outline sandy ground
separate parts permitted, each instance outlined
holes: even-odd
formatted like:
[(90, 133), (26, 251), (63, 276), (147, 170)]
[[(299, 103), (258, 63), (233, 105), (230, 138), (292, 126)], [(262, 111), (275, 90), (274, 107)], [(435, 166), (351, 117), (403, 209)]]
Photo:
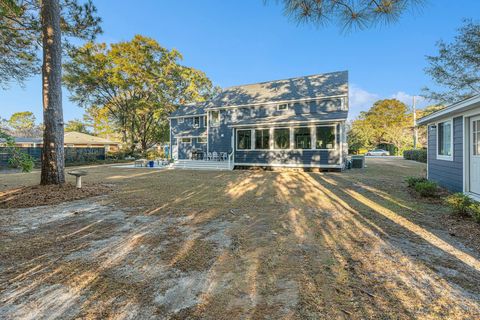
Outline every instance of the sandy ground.
[[(153, 319), (480, 319), (480, 255), (477, 249), (479, 234), (470, 221), (453, 219), (440, 201), (429, 201), (413, 198), (402, 181), (406, 175), (421, 175), (424, 165), (397, 159), (368, 159), (368, 169), (336, 173), (272, 172), (239, 171), (223, 172), (130, 169), (101, 166), (89, 168), (84, 183), (109, 183), (113, 190), (107, 195), (49, 206), (15, 209), (0, 209), (0, 319)], [(0, 177), (0, 192), (31, 185), (37, 181), (38, 173), (12, 174)]]

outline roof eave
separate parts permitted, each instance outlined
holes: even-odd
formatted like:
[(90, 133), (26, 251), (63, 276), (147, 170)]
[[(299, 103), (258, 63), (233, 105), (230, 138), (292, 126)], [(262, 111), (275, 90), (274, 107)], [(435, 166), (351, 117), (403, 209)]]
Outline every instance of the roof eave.
[(435, 121), (442, 118), (450, 116), (456, 114), (461, 113), (480, 106), (480, 95), (477, 95), (459, 102), (455, 103), (451, 105), (446, 108), (431, 114), (418, 120), (416, 125), (426, 125)]

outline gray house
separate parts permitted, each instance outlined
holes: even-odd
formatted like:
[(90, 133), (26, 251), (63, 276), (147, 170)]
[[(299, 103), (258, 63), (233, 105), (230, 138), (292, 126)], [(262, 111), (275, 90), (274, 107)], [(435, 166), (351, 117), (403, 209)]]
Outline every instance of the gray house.
[(452, 191), (465, 193), (480, 200), (480, 94), (469, 99), (454, 104), (440, 111), (434, 113), (419, 120), (418, 125), (428, 125), (428, 154), (427, 173), (428, 179), (438, 182), (442, 186)]
[(184, 166), (213, 162), (226, 163), (229, 168), (236, 166), (325, 168), (342, 170), (346, 159), (347, 151), (345, 125), (348, 114), (348, 72), (344, 71), (232, 87), (224, 90), (214, 98), (203, 105), (186, 105), (180, 107), (170, 115), (170, 141), (172, 148), (172, 157)]

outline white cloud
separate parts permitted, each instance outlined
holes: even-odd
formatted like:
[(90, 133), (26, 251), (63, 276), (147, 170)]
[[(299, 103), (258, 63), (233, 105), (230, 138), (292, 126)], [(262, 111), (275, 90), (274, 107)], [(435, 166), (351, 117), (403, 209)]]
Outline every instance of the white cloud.
[[(369, 110), (376, 101), (382, 99), (396, 99), (406, 104), (410, 109), (413, 102), (413, 95), (407, 93), (403, 91), (399, 91), (389, 96), (383, 96), (379, 94), (370, 92), (363, 89), (354, 84), (350, 85), (349, 100), (350, 107), (349, 114), (349, 120), (355, 119), (361, 111), (365, 111)], [(421, 109), (429, 105), (429, 101), (422, 97), (416, 95), (416, 103), (417, 109)]]
[[(413, 95), (411, 95), (407, 93), (402, 91), (398, 91), (398, 92), (392, 95), (390, 97), (398, 100), (406, 104), (409, 108), (412, 106), (413, 102)], [(423, 108), (428, 105), (428, 101), (424, 98), (419, 96), (416, 96), (416, 103), (417, 109), (419, 109)]]
[(377, 94), (369, 92), (361, 88), (354, 84), (351, 84), (349, 90), (349, 119), (354, 119), (358, 116), (361, 111), (366, 111), (371, 108), (374, 102), (380, 99), (380, 96)]

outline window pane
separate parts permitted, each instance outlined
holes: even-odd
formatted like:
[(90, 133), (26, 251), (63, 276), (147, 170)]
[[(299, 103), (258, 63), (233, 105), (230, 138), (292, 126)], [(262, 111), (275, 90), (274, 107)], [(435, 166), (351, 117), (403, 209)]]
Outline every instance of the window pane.
[(205, 137), (198, 137), (197, 139), (197, 143), (203, 143), (201, 144), (206, 143), (207, 143), (207, 138)]
[(212, 125), (218, 125), (220, 122), (220, 115), (219, 111), (212, 111), (211, 114), (212, 117), (211, 122)]
[(451, 144), (452, 132), (451, 123), (449, 122), (445, 122), (443, 123), (439, 123), (438, 126), (438, 153), (439, 155), (450, 156), (452, 155), (452, 148)]
[(198, 127), (200, 123), (200, 118), (198, 117), (194, 117), (194, 126)]
[(274, 148), (277, 149), (289, 149), (290, 145), (290, 130), (287, 128), (282, 128), (278, 129), (274, 129)]
[(241, 149), (239, 150), (246, 149), (251, 149), (251, 130), (239, 130), (238, 133), (238, 140), (237, 149)]
[(330, 127), (317, 127), (316, 130), (316, 148), (319, 149), (334, 149), (335, 147), (335, 127), (328, 126)]
[(269, 149), (269, 129), (262, 129), (260, 130), (255, 130), (255, 149)]
[(295, 149), (311, 149), (311, 133), (310, 128), (294, 128), (294, 133)]

